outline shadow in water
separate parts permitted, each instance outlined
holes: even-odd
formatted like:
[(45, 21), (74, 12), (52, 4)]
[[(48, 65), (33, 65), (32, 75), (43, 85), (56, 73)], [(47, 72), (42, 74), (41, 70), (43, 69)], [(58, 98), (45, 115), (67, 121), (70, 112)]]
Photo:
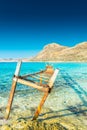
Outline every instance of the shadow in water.
[(69, 106), (65, 109), (64, 109), (57, 111), (53, 111), (41, 114), (40, 117), (42, 117), (46, 115), (48, 115), (48, 117), (44, 119), (39, 118), (41, 119), (39, 120), (47, 120), (61, 117), (70, 116), (74, 115), (77, 116), (81, 116), (81, 115), (85, 117), (87, 117), (87, 108), (82, 109), (81, 107), (83, 106), (84, 108), (84, 105), (79, 105), (79, 107), (71, 106)]
[[(86, 102), (87, 96), (87, 92), (74, 80), (68, 73), (64, 72), (64, 73), (61, 71), (62, 76), (66, 82), (68, 86), (70, 86), (78, 95), (81, 100), (86, 107), (87, 105), (87, 100)], [(85, 99), (84, 97), (85, 95)]]

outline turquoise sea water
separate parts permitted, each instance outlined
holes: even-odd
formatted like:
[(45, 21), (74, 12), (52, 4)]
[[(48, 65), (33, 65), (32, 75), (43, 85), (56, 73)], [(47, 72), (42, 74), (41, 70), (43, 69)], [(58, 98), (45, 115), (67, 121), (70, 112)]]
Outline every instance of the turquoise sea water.
[[(55, 68), (59, 68), (59, 70), (60, 70), (55, 82), (53, 90), (45, 104), (51, 109), (53, 110), (57, 110), (59, 107), (60, 109), (64, 106), (67, 107), (67, 104), (72, 105), (80, 104), (83, 105), (87, 105), (87, 63), (49, 63)], [(14, 74), (16, 66), (17, 63), (0, 63), (0, 107), (6, 107), (10, 91), (12, 82), (12, 78)], [(13, 106), (16, 106), (16, 104), (19, 108), (23, 102), (25, 107), (27, 103), (27, 107), (36, 107), (40, 100), (42, 95), (42, 92), (40, 92), (30, 87), (25, 86), (20, 84), (17, 84)], [(31, 63), (22, 63), (20, 74), (25, 74), (35, 72), (39, 70), (44, 69), (47, 63), (43, 63), (39, 62), (35, 63), (29, 62)]]

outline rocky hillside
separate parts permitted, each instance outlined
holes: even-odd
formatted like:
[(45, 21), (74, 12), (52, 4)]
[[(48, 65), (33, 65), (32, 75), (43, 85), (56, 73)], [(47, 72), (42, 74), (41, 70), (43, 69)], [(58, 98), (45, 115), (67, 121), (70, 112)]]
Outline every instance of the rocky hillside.
[(82, 42), (82, 43), (75, 45), (77, 46), (71, 47), (62, 46), (56, 43), (52, 43), (45, 46), (41, 52), (37, 54), (38, 55), (34, 57), (30, 60), (33, 61), (87, 61), (87, 42)]

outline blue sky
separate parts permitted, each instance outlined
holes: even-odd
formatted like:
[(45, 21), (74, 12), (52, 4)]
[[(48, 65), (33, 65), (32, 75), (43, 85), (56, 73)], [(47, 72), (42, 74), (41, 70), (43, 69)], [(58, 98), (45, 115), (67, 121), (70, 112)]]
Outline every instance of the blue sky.
[(65, 0), (60, 0), (62, 1), (55, 0), (51, 1), (51, 0), (23, 0), (1, 0), (0, 3), (0, 58), (17, 58), (22, 57), (20, 58), (30, 57), (38, 53), (43, 47), (45, 45), (49, 43), (55, 42), (65, 46), (74, 46), (74, 45), (84, 41), (87, 41), (87, 13), (86, 0)]

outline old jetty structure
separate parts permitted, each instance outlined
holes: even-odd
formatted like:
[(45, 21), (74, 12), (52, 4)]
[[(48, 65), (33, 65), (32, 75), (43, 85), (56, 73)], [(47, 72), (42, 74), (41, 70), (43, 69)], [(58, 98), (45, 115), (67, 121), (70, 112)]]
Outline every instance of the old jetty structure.
[(54, 83), (56, 78), (59, 71), (59, 69), (55, 69), (51, 66), (50, 65), (46, 66), (46, 69), (39, 72), (34, 73), (30, 74), (22, 75), (23, 76), (19, 75), (22, 62), (20, 60), (17, 64), (16, 70), (13, 78), (12, 87), (9, 98), (8, 103), (6, 110), (6, 114), (5, 118), (8, 119), (10, 114), (10, 112), (12, 105), (13, 100), (16, 87), (17, 83), (18, 83), (31, 87), (35, 88), (43, 92), (44, 92), (44, 94), (39, 105), (38, 106), (36, 110), (32, 120), (36, 120), (40, 113), (42, 107), (46, 100), (46, 99), (51, 92)]

